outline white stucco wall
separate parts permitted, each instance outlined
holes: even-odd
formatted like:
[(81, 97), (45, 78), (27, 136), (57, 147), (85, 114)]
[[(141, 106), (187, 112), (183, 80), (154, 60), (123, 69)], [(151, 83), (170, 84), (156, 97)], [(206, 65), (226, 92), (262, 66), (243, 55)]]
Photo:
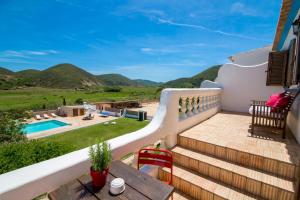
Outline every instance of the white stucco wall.
[[(228, 111), (243, 112), (248, 112), (249, 108), (251, 104), (251, 100), (267, 100), (269, 96), (273, 93), (278, 92), (282, 92), (284, 88), (277, 86), (266, 86), (266, 75), (268, 56), (271, 46), (261, 48), (247, 52), (242, 53), (232, 56), (233, 63), (224, 64), (220, 69), (217, 77), (215, 81), (220, 86), (224, 89), (221, 98), (221, 106), (222, 110)], [(205, 85), (200, 86), (205, 88)]]
[(233, 61), (234, 64), (245, 66), (259, 65), (260, 64), (268, 61), (268, 57), (269, 53), (271, 50), (271, 46), (268, 46), (264, 47), (248, 51), (239, 53), (232, 56), (231, 57)]

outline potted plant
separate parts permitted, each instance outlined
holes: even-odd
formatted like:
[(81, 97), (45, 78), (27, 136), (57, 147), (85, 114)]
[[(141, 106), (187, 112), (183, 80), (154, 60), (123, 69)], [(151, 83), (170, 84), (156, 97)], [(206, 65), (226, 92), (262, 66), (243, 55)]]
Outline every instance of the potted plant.
[(89, 152), (89, 157), (91, 162), (90, 173), (92, 180), (93, 186), (97, 188), (101, 188), (105, 185), (107, 176), (109, 171), (109, 165), (112, 159), (112, 154), (110, 146), (106, 141), (98, 143), (95, 145), (90, 147)]

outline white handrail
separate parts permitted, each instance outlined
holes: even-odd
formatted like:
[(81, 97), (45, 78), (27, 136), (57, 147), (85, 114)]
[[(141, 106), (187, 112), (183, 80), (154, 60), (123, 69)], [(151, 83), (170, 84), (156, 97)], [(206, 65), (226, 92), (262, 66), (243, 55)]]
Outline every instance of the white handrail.
[(247, 68), (256, 67), (263, 66), (269, 63), (267, 62), (269, 61), (265, 62), (253, 65), (242, 65), (234, 63), (226, 63), (223, 65), (232, 65), (238, 67), (242, 67)]
[[(217, 113), (220, 108), (220, 101), (218, 100), (221, 93), (221, 88), (213, 88), (205, 89), (166, 89), (162, 91), (159, 107), (151, 123), (142, 129), (131, 133), (114, 138), (108, 141), (113, 149), (113, 155), (114, 159), (118, 159), (130, 152), (137, 152), (139, 148), (147, 144), (153, 143), (160, 139), (165, 140), (168, 147), (176, 146), (178, 133), (195, 125)], [(45, 161), (25, 167), (0, 175), (0, 200), (21, 199), (31, 199), (45, 192), (48, 192), (76, 178), (81, 175), (89, 172), (90, 164), (88, 158), (88, 148), (87, 148)], [(195, 112), (190, 112), (185, 118), (180, 118), (178, 110), (180, 97), (204, 97), (207, 101), (203, 102), (203, 110), (199, 110)]]

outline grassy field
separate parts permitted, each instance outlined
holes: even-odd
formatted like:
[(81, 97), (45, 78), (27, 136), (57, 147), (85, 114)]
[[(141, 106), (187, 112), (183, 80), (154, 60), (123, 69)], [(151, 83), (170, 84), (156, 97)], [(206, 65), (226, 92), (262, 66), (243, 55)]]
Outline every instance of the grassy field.
[(70, 131), (45, 138), (39, 140), (55, 141), (60, 142), (71, 147), (71, 151), (78, 150), (87, 147), (96, 143), (97, 139), (102, 139), (107, 140), (113, 138), (141, 129), (149, 123), (148, 121), (137, 121), (136, 119), (121, 118), (114, 120), (117, 123), (114, 125), (108, 124), (110, 125), (99, 124), (91, 126)]
[(0, 90), (0, 111), (3, 111), (13, 109), (18, 109), (37, 110), (42, 109), (45, 104), (45, 109), (52, 109), (62, 105), (63, 98), (65, 98), (68, 106), (74, 104), (76, 99), (80, 98), (84, 101), (89, 102), (110, 101), (127, 100), (134, 100), (153, 99), (158, 98), (158, 94), (156, 94), (157, 87), (122, 87), (121, 92), (104, 92), (103, 88), (99, 88), (91, 90), (81, 91), (77, 91), (70, 89), (60, 89), (38, 88), (31, 88), (12, 90)]

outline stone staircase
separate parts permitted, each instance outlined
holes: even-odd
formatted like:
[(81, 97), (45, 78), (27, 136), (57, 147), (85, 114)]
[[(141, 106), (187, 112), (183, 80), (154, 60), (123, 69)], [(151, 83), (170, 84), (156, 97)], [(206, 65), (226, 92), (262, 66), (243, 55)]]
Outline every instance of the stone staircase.
[[(267, 157), (261, 152), (250, 152), (244, 151), (243, 147), (235, 145), (234, 143), (226, 143), (226, 138), (217, 140), (213, 144), (211, 138), (203, 137), (196, 137), (195, 130), (193, 135), (188, 131), (178, 135), (178, 145), (172, 149), (174, 162), (173, 173), (173, 184), (175, 188), (194, 199), (208, 200), (225, 199), (260, 199), (283, 200), (293, 200), (297, 199), (299, 177), (298, 173), (297, 156), (291, 157), (289, 162), (284, 159), (274, 159), (274, 157)], [(170, 170), (163, 168), (159, 170), (159, 178), (166, 181), (170, 176)], [(263, 142), (259, 145), (265, 145)]]

